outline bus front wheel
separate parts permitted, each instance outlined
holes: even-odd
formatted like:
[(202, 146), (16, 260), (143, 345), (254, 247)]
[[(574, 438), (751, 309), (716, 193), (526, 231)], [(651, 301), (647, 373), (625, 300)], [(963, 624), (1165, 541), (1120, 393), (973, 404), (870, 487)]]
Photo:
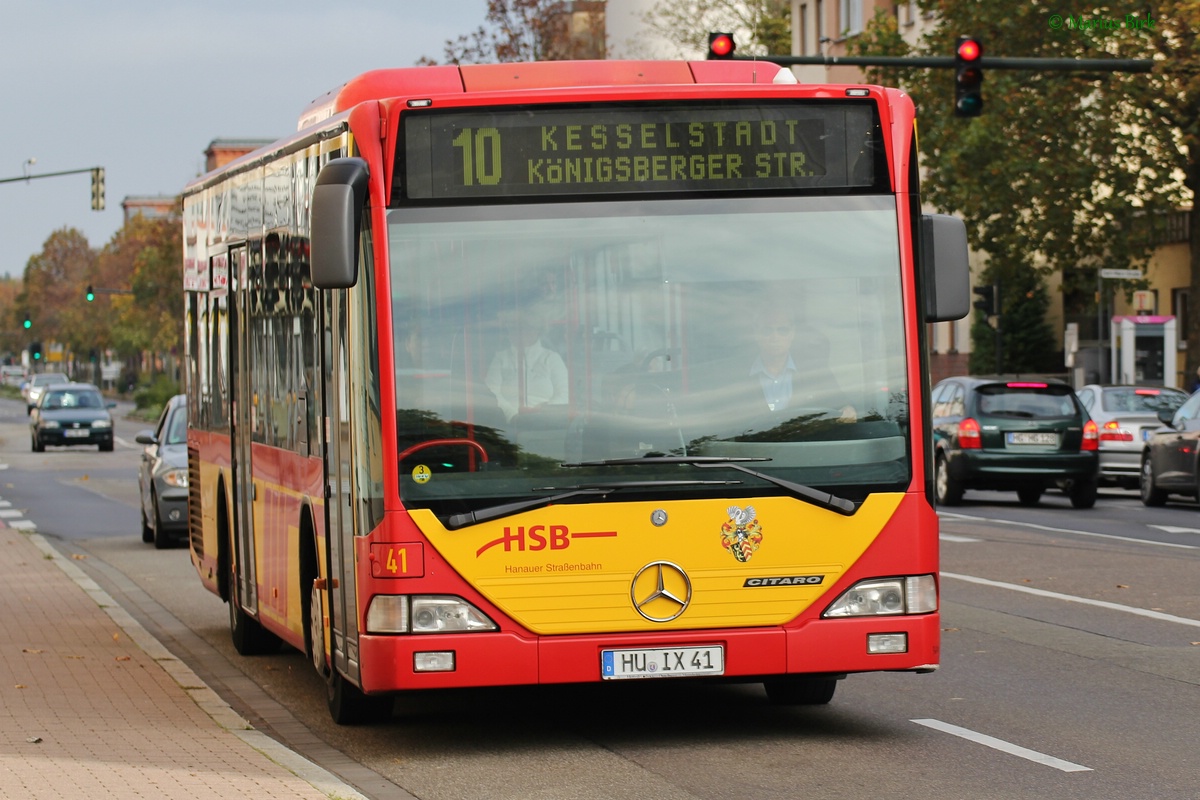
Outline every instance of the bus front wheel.
[(766, 679), (763, 684), (769, 700), (775, 705), (825, 705), (831, 701), (837, 689), (838, 677), (819, 675), (787, 675)]
[(392, 714), (394, 702), (392, 696), (368, 696), (344, 677), (337, 669), (333, 668), (327, 681), (328, 699), (328, 707), (334, 722), (340, 725), (350, 725), (376, 723), (388, 720)]

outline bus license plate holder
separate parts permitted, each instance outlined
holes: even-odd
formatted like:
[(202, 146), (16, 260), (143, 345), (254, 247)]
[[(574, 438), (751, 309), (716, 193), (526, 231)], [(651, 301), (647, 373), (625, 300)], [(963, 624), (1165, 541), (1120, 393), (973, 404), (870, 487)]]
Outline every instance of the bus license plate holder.
[(607, 680), (661, 678), (718, 675), (724, 675), (724, 647), (720, 645), (602, 650), (601, 655), (601, 678)]

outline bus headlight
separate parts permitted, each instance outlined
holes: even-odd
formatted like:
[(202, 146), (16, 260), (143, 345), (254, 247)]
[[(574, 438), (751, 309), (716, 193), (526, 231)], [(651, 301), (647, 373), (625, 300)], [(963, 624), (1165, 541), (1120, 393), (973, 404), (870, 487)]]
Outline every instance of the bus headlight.
[(936, 582), (933, 574), (886, 579), (875, 579), (859, 582), (840, 596), (822, 615), (826, 618), (897, 615), (930, 613), (937, 610), (937, 595)]
[(445, 633), (491, 631), (498, 630), (498, 626), (481, 611), (463, 599), (455, 596), (432, 596), (378, 595), (373, 598), (367, 612), (366, 625), (368, 633)]

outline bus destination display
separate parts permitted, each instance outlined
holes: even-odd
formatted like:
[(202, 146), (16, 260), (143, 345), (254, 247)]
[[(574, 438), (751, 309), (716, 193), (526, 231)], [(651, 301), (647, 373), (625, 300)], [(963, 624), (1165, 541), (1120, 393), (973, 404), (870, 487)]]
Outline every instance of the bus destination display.
[(872, 105), (843, 103), (763, 105), (629, 106), (572, 108), (463, 110), (408, 114), (403, 136), (404, 192), (409, 199), (458, 200), (521, 196), (662, 192), (871, 187), (877, 179), (875, 162), (880, 146)]

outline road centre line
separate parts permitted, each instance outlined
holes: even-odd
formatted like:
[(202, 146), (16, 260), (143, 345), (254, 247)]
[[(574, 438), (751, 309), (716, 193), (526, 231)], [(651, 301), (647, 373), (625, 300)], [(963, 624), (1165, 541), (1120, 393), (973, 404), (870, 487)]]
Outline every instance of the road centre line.
[(1196, 528), (1170, 526), (1164, 525), (1149, 525), (1149, 527), (1164, 531), (1170, 533), (1185, 533), (1200, 534), (1200, 529)]
[(1196, 627), (1200, 627), (1200, 621), (1145, 609), (1054, 592), (1033, 587), (1005, 583), (977, 577), (952, 573), (940, 572), (942, 578), (949, 578), (991, 587), (1011, 590), (1042, 597), (1093, 606), (1110, 610), (1120, 611), (1161, 621)]
[(990, 736), (934, 719), (913, 719), (911, 722), (965, 739), (985, 746), (1066, 772), (1074, 772), (1093, 771), (1091, 768), (1060, 759)]
[(1140, 544), (1181, 549), (1198, 549), (1196, 545), (1192, 545), (1163, 542), (1071, 529), (1054, 527), (1019, 521), (987, 518), (939, 512), (940, 516), (950, 519), (1023, 527), (1038, 530), (1130, 542)]

